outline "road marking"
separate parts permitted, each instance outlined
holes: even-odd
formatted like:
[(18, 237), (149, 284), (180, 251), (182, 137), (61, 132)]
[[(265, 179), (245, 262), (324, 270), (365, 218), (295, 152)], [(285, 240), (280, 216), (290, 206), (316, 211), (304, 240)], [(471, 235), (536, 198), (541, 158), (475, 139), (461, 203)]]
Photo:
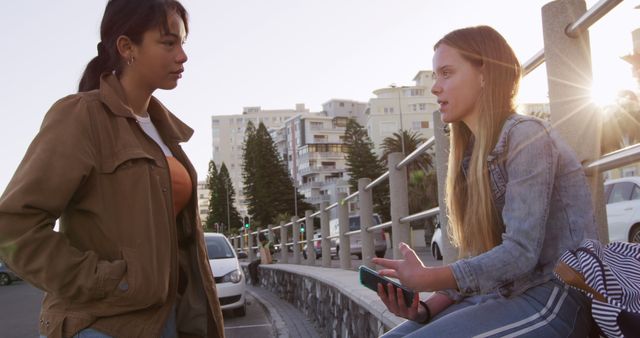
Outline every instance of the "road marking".
[(246, 328), (263, 327), (270, 327), (273, 325), (269, 324), (257, 324), (259, 325), (254, 325), (236, 326), (229, 327), (225, 326), (224, 328), (225, 330), (230, 329), (241, 329)]

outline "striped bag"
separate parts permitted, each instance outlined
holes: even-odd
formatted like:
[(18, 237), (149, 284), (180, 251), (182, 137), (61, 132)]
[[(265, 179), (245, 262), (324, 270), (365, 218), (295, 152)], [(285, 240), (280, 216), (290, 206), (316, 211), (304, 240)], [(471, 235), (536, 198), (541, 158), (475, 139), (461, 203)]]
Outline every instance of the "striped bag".
[(565, 252), (561, 257), (554, 271), (557, 277), (569, 285), (583, 292), (592, 299), (592, 316), (603, 334), (609, 337), (640, 337), (640, 244), (621, 242), (614, 242), (604, 246), (600, 242), (593, 240), (585, 240), (578, 249)]

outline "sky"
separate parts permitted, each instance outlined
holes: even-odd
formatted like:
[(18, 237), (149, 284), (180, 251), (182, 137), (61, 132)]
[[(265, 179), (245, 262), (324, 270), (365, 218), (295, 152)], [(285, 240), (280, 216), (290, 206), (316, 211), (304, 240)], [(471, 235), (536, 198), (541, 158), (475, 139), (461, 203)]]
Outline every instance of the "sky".
[[(189, 58), (178, 87), (170, 91), (158, 91), (154, 94), (175, 114), (195, 130), (194, 137), (184, 146), (202, 181), (212, 154), (210, 120), (213, 115), (241, 114), (244, 106), (260, 106), (264, 109), (293, 109), (297, 103), (303, 103), (313, 111), (321, 111), (321, 104), (333, 98), (351, 99), (366, 102), (373, 97), (372, 91), (393, 84), (410, 86), (417, 71), (430, 69), (434, 42), (453, 29), (482, 24), (490, 25), (503, 34), (523, 64), (543, 47), (541, 7), (549, 1), (460, 0), (182, 0), (190, 15), (190, 33), (185, 47)], [(96, 55), (100, 24), (106, 0), (25, 0), (6, 2), (0, 12), (0, 40), (4, 45), (0, 57), (5, 73), (0, 86), (0, 192), (4, 190), (40, 125), (44, 115), (55, 101), (76, 91), (79, 79), (88, 61)], [(630, 66), (619, 58), (632, 52), (631, 31), (640, 27), (640, 10), (634, 8), (640, 1), (626, 0), (590, 29), (595, 93), (598, 102), (610, 101), (619, 89), (639, 89), (631, 77)], [(525, 78), (521, 84), (520, 103), (547, 102), (546, 70), (543, 65)], [(595, 1), (587, 1), (587, 8), (595, 5)]]

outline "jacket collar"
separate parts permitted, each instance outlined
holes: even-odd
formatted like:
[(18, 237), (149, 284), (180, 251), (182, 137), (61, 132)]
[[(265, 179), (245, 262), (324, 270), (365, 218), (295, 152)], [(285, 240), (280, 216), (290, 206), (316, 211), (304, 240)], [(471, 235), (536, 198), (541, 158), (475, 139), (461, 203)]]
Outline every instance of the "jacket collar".
[[(161, 104), (159, 100), (152, 96), (149, 103), (148, 112), (155, 126), (163, 136), (167, 137), (176, 142), (185, 142), (189, 140), (193, 134), (193, 130), (187, 125), (180, 120)], [(134, 119), (134, 115), (131, 109), (126, 103), (124, 91), (117, 77), (112, 73), (105, 73), (101, 75), (99, 92), (100, 100), (108, 107), (108, 111), (117, 116)]]

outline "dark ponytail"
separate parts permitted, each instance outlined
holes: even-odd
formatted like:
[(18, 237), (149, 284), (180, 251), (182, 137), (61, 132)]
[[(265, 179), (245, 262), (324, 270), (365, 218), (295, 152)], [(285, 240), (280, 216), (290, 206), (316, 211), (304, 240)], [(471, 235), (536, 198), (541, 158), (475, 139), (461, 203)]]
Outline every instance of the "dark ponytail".
[(97, 46), (98, 55), (88, 63), (79, 83), (78, 91), (83, 92), (98, 89), (100, 84), (100, 76), (106, 72), (114, 72), (118, 76), (122, 73), (123, 61), (116, 47), (117, 39), (121, 36), (126, 36), (135, 44), (141, 44), (145, 32), (156, 27), (162, 28), (165, 32), (169, 32), (167, 17), (173, 10), (180, 16), (184, 23), (187, 34), (188, 32), (188, 16), (184, 7), (176, 0), (108, 0), (101, 24), (101, 41)]

